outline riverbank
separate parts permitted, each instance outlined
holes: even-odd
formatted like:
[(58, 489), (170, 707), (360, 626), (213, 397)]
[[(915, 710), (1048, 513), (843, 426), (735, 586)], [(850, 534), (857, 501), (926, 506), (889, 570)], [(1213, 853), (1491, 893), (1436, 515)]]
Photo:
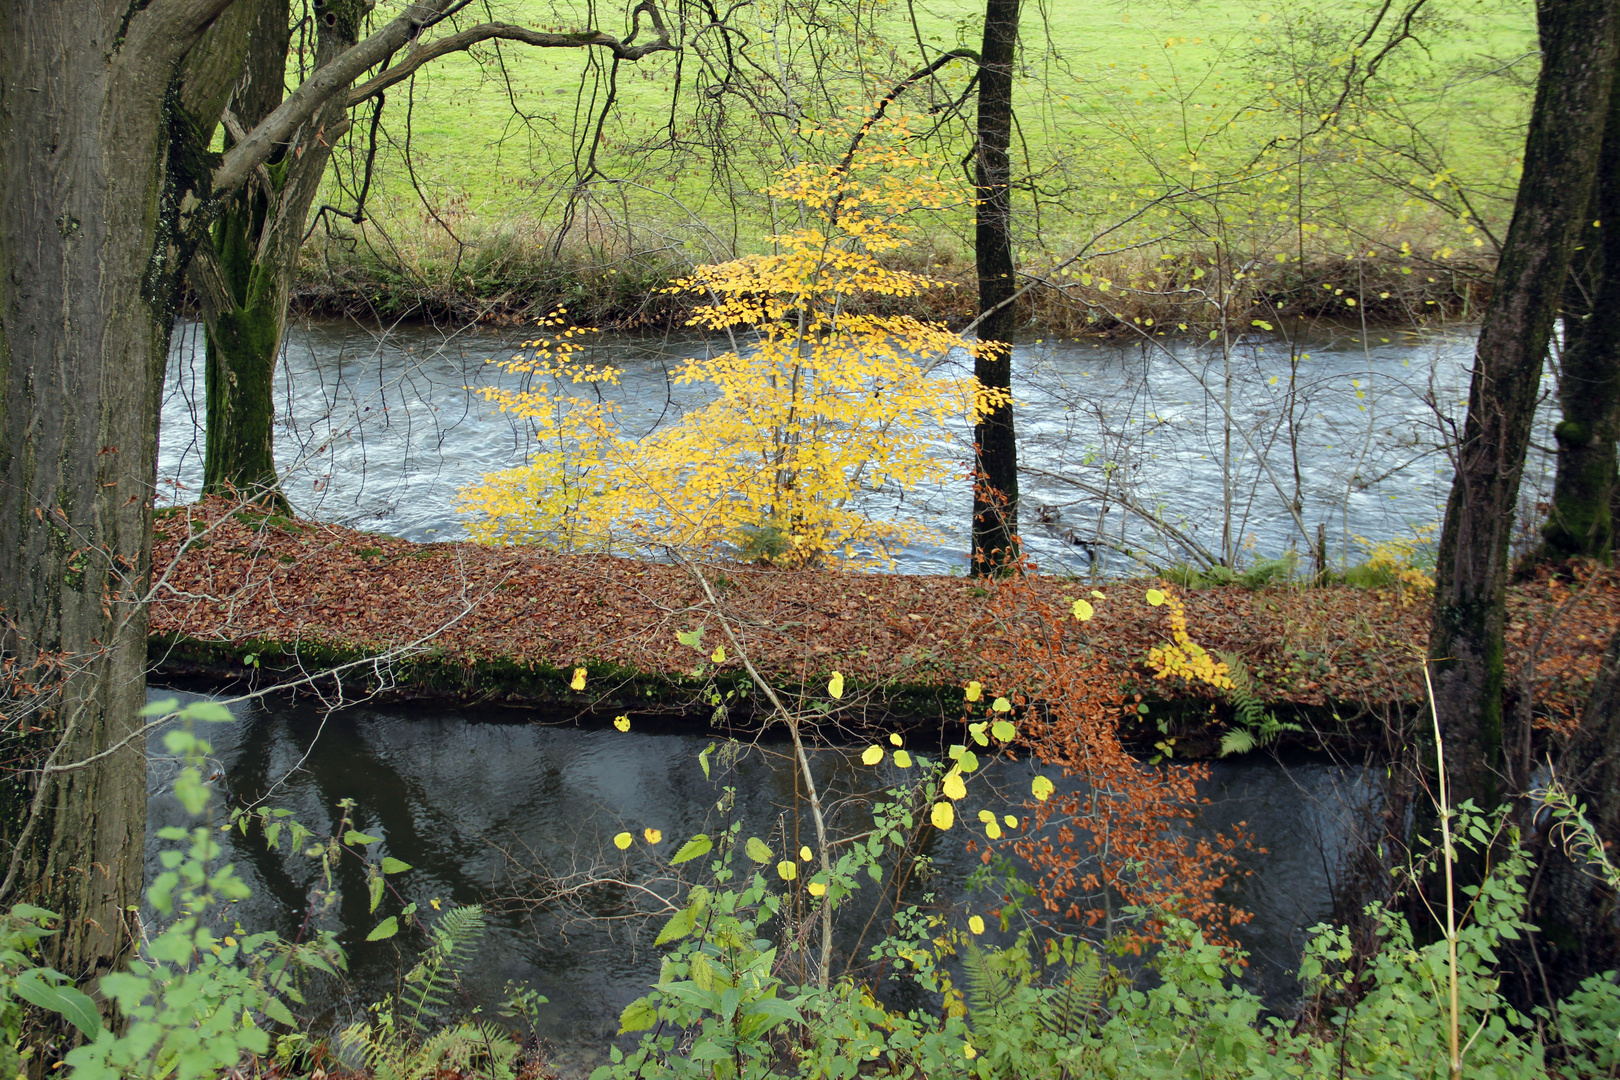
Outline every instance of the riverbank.
[[(1488, 296), (1495, 266), (1490, 259), (1453, 254), (1425, 233), (1358, 246), (1352, 253), (1313, 248), (1279, 261), (1263, 251), (1247, 256), (1184, 244), (1158, 244), (1072, 264), (1035, 261), (1018, 266), (1020, 285), (1031, 286), (1018, 301), (1020, 332), (1050, 338), (1109, 337), (1226, 331), (1239, 336), (1260, 322), (1318, 321), (1419, 329), (1477, 319)], [(639, 252), (570, 245), (554, 251), (543, 232), (521, 229), (478, 236), (450, 247), (427, 234), (401, 249), (364, 245), (306, 253), (291, 301), (292, 311), (309, 318), (350, 318), (376, 324), (408, 318), (455, 324), (521, 324), (564, 306), (575, 325), (630, 332), (683, 328), (708, 295), (672, 288), (672, 283), (690, 276), (694, 264), (662, 247)], [(926, 240), (885, 260), (894, 269), (926, 275), (944, 286), (904, 300), (904, 313), (962, 328), (976, 317), (977, 279), (971, 253), (946, 239)], [(865, 296), (863, 312), (892, 313), (893, 297)]]
[[(561, 706), (587, 712), (680, 712), (698, 709), (707, 720), (714, 694), (747, 689), (748, 677), (720, 622), (721, 611), (760, 674), (785, 692), (809, 689), (822, 700), (829, 672), (843, 673), (851, 720), (955, 713), (965, 683), (987, 676), (978, 645), (1004, 629), (994, 606), (1001, 584), (944, 576), (854, 574), (704, 562), (699, 568), (719, 604), (716, 609), (692, 569), (674, 564), (461, 543), (420, 544), (332, 525), (229, 512), (219, 502), (159, 513), (154, 558), (159, 587), (151, 609), (151, 659), (159, 677), (190, 675), (263, 683), (292, 681), (340, 666), (347, 689), (395, 699)], [(1207, 648), (1241, 655), (1265, 701), (1274, 706), (1353, 720), (1422, 701), (1421, 658), (1428, 631), (1427, 604), (1391, 589), (1272, 587), (1181, 590), (1192, 636)], [(1530, 693), (1541, 726), (1571, 726), (1620, 614), (1620, 574), (1600, 567), (1566, 582), (1545, 574), (1514, 586), (1510, 599), (1509, 683)], [(1019, 585), (1028, 600), (1062, 605), (1088, 597), (1097, 614), (1082, 629), (1091, 647), (1145, 690), (1208, 723), (1209, 701), (1152, 679), (1142, 665), (1148, 649), (1170, 638), (1168, 611), (1143, 602), (1150, 581), (1105, 581), (1040, 576)], [(697, 650), (677, 637), (703, 629)]]

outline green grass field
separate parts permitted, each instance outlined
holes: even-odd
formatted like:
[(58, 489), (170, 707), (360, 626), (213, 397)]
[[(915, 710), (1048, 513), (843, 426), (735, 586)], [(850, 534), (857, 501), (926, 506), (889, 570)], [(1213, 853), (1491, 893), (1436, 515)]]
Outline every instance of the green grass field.
[[(1305, 103), (1332, 99), (1343, 78), (1351, 39), (1377, 6), (1352, 0), (1129, 3), (1056, 1), (1025, 6), (1014, 164), (1042, 194), (1019, 193), (1023, 260), (1057, 258), (1169, 190), (1205, 192), (1135, 221), (1103, 245), (1191, 242), (1278, 252), (1353, 249), (1356, 235), (1411, 238), (1415, 245), (1472, 253), (1505, 224), (1534, 67), (1534, 10), (1521, 0), (1435, 0), (1430, 22), (1383, 63), (1376, 86), (1384, 98), (1317, 138), (1298, 141)], [(791, 155), (832, 160), (842, 137), (808, 135), (816, 126), (865, 109), (886, 88), (945, 49), (979, 44), (983, 6), (963, 0), (854, 0), (820, 7), (827, 17), (811, 32), (783, 0), (771, 0), (736, 15), (748, 39), (719, 119), (704, 61), (718, 62), (719, 34), (686, 32), (683, 55), (657, 54), (617, 69), (615, 107), (596, 129), (609, 82), (605, 54), (504, 44), (440, 60), (389, 93), (371, 201), (370, 242), (423, 274), (503, 260), (529, 264), (556, 228), (593, 141), (597, 175), (573, 219), (568, 243), (607, 261), (637, 251), (673, 262), (710, 261), (762, 247), (773, 228), (773, 208), (760, 192)], [(580, 29), (584, 12), (538, 0), (484, 0), (476, 16), (550, 30)], [(1420, 198), (1434, 174), (1409, 156), (1413, 146), (1445, 164), (1470, 198), (1484, 235)], [(965, 205), (929, 224), (924, 244), (928, 261), (959, 262), (970, 249), (971, 209)], [(964, 92), (972, 70), (958, 61), (901, 101), (916, 114), (914, 133), (929, 127), (926, 110)], [(926, 141), (941, 172), (958, 174), (972, 134), (960, 119)], [(337, 160), (351, 179), (363, 154), (368, 119), (363, 109)], [(404, 0), (383, 0), (376, 17), (388, 17)], [(1284, 146), (1259, 160), (1256, 151), (1280, 138)], [(342, 200), (334, 179), (326, 201)], [(1385, 40), (1376, 36), (1359, 63)]]

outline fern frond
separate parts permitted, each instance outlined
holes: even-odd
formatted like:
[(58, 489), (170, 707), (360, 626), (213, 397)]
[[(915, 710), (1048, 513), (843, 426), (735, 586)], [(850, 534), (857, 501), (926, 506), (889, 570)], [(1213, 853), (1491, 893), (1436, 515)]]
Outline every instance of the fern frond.
[(976, 1025), (980, 1022), (990, 1020), (990, 1015), (1010, 1002), (1015, 992), (1014, 982), (992, 954), (970, 941), (963, 955), (965, 973), (968, 986), (967, 1000)]
[(401, 995), (405, 1022), (420, 1036), (433, 1022), (442, 1020), (444, 1012), (450, 1004), (445, 995), (459, 979), (461, 970), (486, 926), (482, 906), (477, 904), (452, 907), (432, 930), (433, 941), (419, 963), (406, 977), (407, 988)]
[(1047, 1030), (1063, 1035), (1071, 1034), (1079, 1029), (1098, 1003), (1102, 980), (1102, 966), (1097, 951), (1085, 941), (1079, 941), (1062, 985), (1047, 1001), (1042, 1012), (1042, 1024)]

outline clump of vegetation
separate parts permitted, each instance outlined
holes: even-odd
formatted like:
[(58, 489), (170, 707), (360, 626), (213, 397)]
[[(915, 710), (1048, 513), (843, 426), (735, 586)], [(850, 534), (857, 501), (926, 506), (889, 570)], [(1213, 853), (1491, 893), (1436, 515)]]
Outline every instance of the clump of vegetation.
[(800, 165), (784, 173), (770, 194), (801, 211), (805, 224), (776, 237), (777, 252), (700, 268), (673, 287), (711, 297), (691, 321), (697, 327), (753, 340), (750, 347), (689, 361), (675, 382), (711, 386), (715, 399), (671, 426), (637, 439), (619, 430), (612, 405), (572, 395), (571, 385), (615, 383), (618, 372), (574, 364), (573, 328), (528, 344), (533, 354), (501, 364), (512, 372), (541, 377), (540, 390), (486, 389), (485, 397), (535, 423), (540, 445), (529, 465), (492, 474), (459, 494), (474, 536), (485, 541), (540, 540), (565, 548), (636, 548), (654, 543), (701, 549), (727, 548), (762, 562), (812, 565), (828, 559), (883, 564), (892, 541), (917, 534), (917, 524), (873, 516), (854, 502), (868, 488), (887, 486), (903, 490), (948, 479), (959, 467), (936, 449), (948, 417), (972, 422), (1007, 395), (985, 390), (973, 377), (943, 378), (932, 369), (954, 349), (974, 354), (982, 347), (942, 327), (907, 315), (860, 314), (850, 309), (856, 297), (916, 297), (939, 284), (918, 273), (889, 269), (880, 257), (906, 245), (912, 216), (962, 199), (952, 185), (930, 178), (927, 159), (909, 151), (903, 123), (862, 129), (845, 160), (836, 166)]

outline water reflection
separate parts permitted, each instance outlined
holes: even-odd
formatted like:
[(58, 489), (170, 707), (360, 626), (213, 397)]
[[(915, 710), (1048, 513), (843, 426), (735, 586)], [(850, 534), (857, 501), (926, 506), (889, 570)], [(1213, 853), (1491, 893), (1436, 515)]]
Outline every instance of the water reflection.
[[(779, 743), (763, 742), (705, 778), (695, 758), (716, 736), (669, 731), (638, 718), (627, 735), (602, 722), (501, 712), (355, 708), (329, 717), (306, 705), (272, 701), (235, 706), (236, 722), (206, 726), (229, 803), (270, 800), (319, 833), (336, 829), (340, 799), (355, 800), (353, 825), (382, 841), (372, 851), (409, 862), (413, 870), (389, 879), (395, 891), (376, 915), (369, 911), (363, 869), (356, 859), (339, 864), (333, 906), (321, 908), (323, 885), (316, 861), (295, 853), (268, 851), (258, 837), (224, 833), (227, 852), (255, 894), (229, 916), (248, 930), (272, 928), (292, 937), (324, 925), (337, 931), (352, 960), (348, 985), (316, 988), (329, 1020), (345, 1024), (363, 1004), (395, 988), (413, 942), (408, 936), (370, 944), (362, 939), (379, 917), (404, 905), (548, 897), (544, 903), (508, 903), (498, 910), (464, 981), (469, 1005), (502, 1002), (509, 982), (532, 987), (550, 998), (543, 1035), (583, 1071), (616, 1030), (619, 1012), (657, 976), (659, 952), (651, 946), (664, 917), (627, 918), (631, 912), (655, 913), (678, 893), (666, 862), (687, 836), (719, 832), (735, 814), (777, 850), (815, 842), (811, 822), (793, 809), (797, 777)], [(1315, 762), (1284, 764), (1259, 756), (1216, 765), (1196, 827), (1214, 832), (1243, 820), (1260, 848), (1246, 858), (1254, 872), (1231, 898), (1256, 914), (1243, 936), (1254, 957), (1249, 978), (1263, 994), (1286, 997), (1306, 929), (1330, 912), (1329, 876), (1345, 840), (1349, 808), (1366, 797), (1360, 773)], [(970, 893), (967, 880), (982, 863), (965, 850), (966, 827), (931, 839), (932, 878), (911, 876), (901, 900), (917, 904), (928, 894), (986, 913), (995, 897)], [(830, 799), (846, 805), (838, 827), (857, 831), (863, 824), (863, 799), (896, 773), (860, 765), (853, 752), (828, 748), (814, 752), (813, 766)], [(1033, 773), (1029, 762), (1000, 762), (975, 775), (969, 801), (975, 808), (1016, 809)], [(877, 893), (871, 889), (842, 911), (840, 957), (865, 955), (893, 911), (886, 902), (866, 927)], [(149, 832), (185, 819), (164, 782), (160, 736), (154, 736)], [(622, 856), (611, 844), (613, 834), (653, 827), (664, 833), (657, 849), (639, 842)], [(568, 895), (568, 885), (593, 872), (618, 881)], [(148, 875), (155, 873), (157, 845), (148, 841)], [(736, 793), (729, 808), (721, 797), (728, 786)]]

